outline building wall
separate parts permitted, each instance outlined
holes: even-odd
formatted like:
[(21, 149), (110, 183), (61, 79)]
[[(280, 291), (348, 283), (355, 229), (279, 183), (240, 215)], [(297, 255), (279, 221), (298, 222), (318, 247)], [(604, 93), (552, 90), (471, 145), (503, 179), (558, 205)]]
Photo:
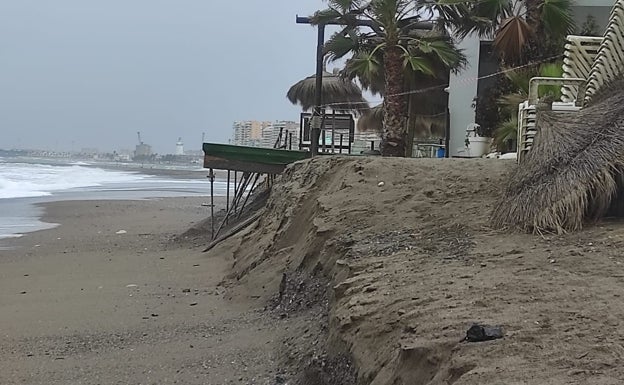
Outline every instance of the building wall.
[(261, 140), (262, 138), (262, 132), (263, 128), (269, 125), (271, 123), (267, 122), (252, 121), (250, 125), (250, 139), (253, 140)]
[(610, 11), (613, 6), (615, 2), (614, 0), (575, 0), (574, 2), (575, 6), (589, 6), (604, 7), (608, 7)]
[(292, 121), (276, 121), (269, 125), (264, 128), (262, 134), (262, 147), (273, 148), (279, 136), (280, 130), (281, 128), (283, 134), (282, 139), (282, 143), (284, 143), (286, 133), (292, 134), (292, 149), (298, 149), (298, 145), (299, 123)]
[[(297, 124), (293, 122), (275, 122), (275, 123), (264, 121), (237, 121), (233, 123), (233, 140), (229, 143), (241, 146), (264, 147), (268, 147), (272, 148), (276, 138), (279, 133), (280, 124), (283, 128), (285, 124)], [(277, 133), (273, 134), (273, 127), (277, 127)], [(267, 139), (268, 135), (272, 139)], [(268, 144), (272, 140), (269, 146)]]
[(449, 146), (449, 153), (451, 157), (456, 156), (460, 156), (465, 147), (466, 127), (475, 121), (475, 111), (473, 107), (473, 100), (477, 94), (477, 84), (480, 41), (478, 37), (471, 35), (462, 40), (458, 47), (462, 49), (467, 58), (468, 63), (465, 69), (458, 74), (451, 74), (448, 87), (449, 97), (450, 127)]

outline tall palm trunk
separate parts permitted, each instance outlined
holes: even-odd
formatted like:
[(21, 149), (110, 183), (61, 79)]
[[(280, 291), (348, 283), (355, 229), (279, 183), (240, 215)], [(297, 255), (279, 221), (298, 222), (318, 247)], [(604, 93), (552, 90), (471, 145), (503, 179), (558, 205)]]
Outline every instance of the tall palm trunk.
[(539, 5), (545, 0), (523, 0), (526, 8), (526, 20), (533, 33), (530, 37), (522, 59), (519, 64), (526, 64), (533, 60), (539, 60), (545, 53), (547, 45), (548, 47), (547, 35), (540, 17)]
[(406, 141), (407, 137), (406, 124), (407, 119), (405, 115), (406, 109), (404, 90), (404, 75), (402, 50), (397, 46), (397, 42), (389, 40), (384, 55), (385, 85), (384, 110), (384, 117), (382, 139), (380, 149), (383, 156), (405, 157), (406, 153)]
[(540, 23), (540, 18), (539, 9), (540, 3), (544, 0), (524, 0), (524, 4), (526, 8), (526, 18), (527, 22), (532, 29), (536, 31)]

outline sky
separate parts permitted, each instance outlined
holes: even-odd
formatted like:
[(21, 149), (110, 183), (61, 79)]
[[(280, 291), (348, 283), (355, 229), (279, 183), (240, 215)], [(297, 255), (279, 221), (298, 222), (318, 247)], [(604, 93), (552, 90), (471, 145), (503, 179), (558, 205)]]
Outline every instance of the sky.
[(306, 16), (325, 6), (323, 0), (246, 0), (236, 1), (188, 0), (0, 0), (0, 149), (19, 148), (77, 151), (83, 148), (97, 148), (101, 151), (133, 149), (137, 142), (137, 131), (141, 132), (142, 140), (160, 154), (173, 153), (178, 136), (182, 138), (186, 149), (199, 151), (203, 132), (207, 141), (225, 143), (231, 137), (233, 120), (298, 120), (300, 107), (291, 105), (284, 95), (290, 86), (315, 71), (316, 31), (314, 27), (295, 23), (296, 14)]

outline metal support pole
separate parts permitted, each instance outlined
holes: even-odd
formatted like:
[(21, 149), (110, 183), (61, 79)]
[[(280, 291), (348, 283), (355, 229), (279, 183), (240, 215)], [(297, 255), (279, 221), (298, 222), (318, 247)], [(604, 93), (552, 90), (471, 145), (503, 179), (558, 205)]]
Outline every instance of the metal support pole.
[(251, 173), (247, 172), (243, 172), (243, 174), (241, 177), (240, 181), (238, 183), (236, 194), (234, 194), (234, 198), (232, 201), (232, 207), (234, 210), (235, 215), (238, 210), (238, 202), (245, 193), (245, 189), (247, 188), (247, 179), (250, 178)]
[(239, 213), (238, 214), (237, 218), (240, 218), (244, 210), (245, 205), (247, 204), (248, 200), (252, 194), (258, 180), (260, 176), (260, 173), (256, 173), (256, 174), (250, 189), (241, 207), (241, 209)]
[(332, 154), (335, 154), (335, 129), (336, 125), (335, 116), (335, 112), (336, 111), (332, 110), (332, 114), (331, 133), (331, 150)]
[(342, 154), (343, 144), (343, 134), (340, 134), (340, 136), (339, 153)]
[(229, 207), (230, 203), (229, 204), (230, 190), (230, 184), (231, 170), (228, 170), (227, 175), (227, 179), (226, 198), (226, 212), (229, 211)]
[(208, 178), (210, 179), (211, 201), (211, 236), (213, 240), (215, 236), (214, 215), (214, 181), (215, 177), (214, 174), (214, 170), (210, 167)]
[(311, 122), (311, 155), (314, 156), (318, 154), (318, 143), (321, 129), (320, 118), (322, 115), (322, 91), (323, 71), (324, 51), (323, 53), (325, 25), (320, 23), (317, 27), (318, 31), (317, 42), (316, 62), (315, 95), (315, 105)]
[[(242, 197), (246, 189), (251, 178), (251, 174), (247, 172), (244, 172), (241, 181), (241, 185), (238, 189), (238, 191), (234, 198), (233, 203), (226, 215), (224, 219), (219, 226), (214, 234), (214, 238), (218, 237), (224, 225), (234, 209), (235, 211), (238, 203)], [(241, 211), (242, 213), (242, 208)]]
[(233, 206), (233, 202), (237, 194), (237, 171), (234, 171), (234, 195), (232, 199), (232, 203), (231, 206)]
[(445, 141), (444, 145), (445, 151), (445, 158), (450, 158), (450, 111), (447, 107), (446, 111), (445, 124)]

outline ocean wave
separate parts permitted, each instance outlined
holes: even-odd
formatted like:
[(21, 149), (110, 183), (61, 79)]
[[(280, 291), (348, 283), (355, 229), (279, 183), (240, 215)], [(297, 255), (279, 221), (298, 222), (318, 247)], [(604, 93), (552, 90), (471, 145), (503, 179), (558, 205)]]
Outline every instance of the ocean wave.
[(90, 167), (84, 167), (80, 165), (61, 166), (19, 163), (3, 163), (0, 169), (0, 199), (30, 197), (48, 196), (57, 191), (86, 187), (94, 187), (114, 183), (124, 183), (145, 180), (147, 176), (129, 172), (113, 171)]

